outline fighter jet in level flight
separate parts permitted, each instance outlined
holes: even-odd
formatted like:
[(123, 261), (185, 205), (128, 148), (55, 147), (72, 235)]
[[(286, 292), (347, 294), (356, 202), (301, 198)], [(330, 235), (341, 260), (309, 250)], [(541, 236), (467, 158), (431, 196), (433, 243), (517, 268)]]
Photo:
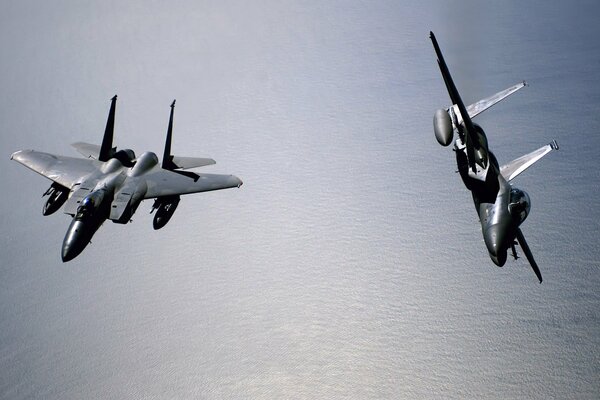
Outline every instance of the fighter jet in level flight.
[(519, 244), (537, 277), (542, 282), (541, 273), (521, 230), (520, 226), (529, 214), (531, 203), (527, 193), (510, 185), (510, 182), (526, 169), (553, 150), (558, 150), (558, 143), (554, 140), (548, 144), (503, 166), (499, 166), (497, 159), (489, 149), (486, 135), (480, 126), (472, 122), (472, 118), (525, 86), (524, 81), (492, 96), (465, 107), (458, 93), (433, 32), (429, 32), (437, 57), (438, 64), (453, 105), (447, 109), (437, 110), (434, 115), (434, 130), (437, 141), (444, 146), (449, 146), (456, 131), (457, 136), (454, 142), (454, 150), (456, 155), (458, 170), (465, 185), (472, 193), (473, 200), (480, 220), (484, 240), (490, 257), (495, 264), (501, 267), (505, 264), (509, 247), (514, 258), (518, 257), (515, 245)]
[(105, 220), (109, 219), (116, 223), (127, 224), (143, 199), (155, 199), (151, 212), (156, 210), (153, 222), (154, 229), (160, 229), (169, 221), (180, 201), (179, 195), (238, 187), (242, 186), (242, 181), (235, 176), (197, 173), (184, 170), (215, 164), (214, 160), (207, 158), (179, 157), (171, 155), (171, 144), (175, 101), (172, 102), (162, 163), (154, 152), (146, 152), (137, 157), (131, 149), (118, 150), (112, 145), (114, 129), (116, 94), (112, 99), (108, 118), (101, 146), (80, 142), (71, 145), (86, 158), (59, 156), (32, 150), (21, 150), (10, 155), (13, 159), (54, 182), (44, 194), (49, 196), (43, 208), (43, 215), (50, 215), (66, 204), (63, 211), (73, 217), (62, 245), (62, 261), (67, 262), (79, 255)]

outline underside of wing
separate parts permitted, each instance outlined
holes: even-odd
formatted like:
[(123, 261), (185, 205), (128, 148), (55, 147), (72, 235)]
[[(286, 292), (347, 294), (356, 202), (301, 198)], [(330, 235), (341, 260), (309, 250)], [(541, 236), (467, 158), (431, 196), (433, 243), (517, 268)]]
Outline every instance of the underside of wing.
[(100, 145), (93, 144), (82, 142), (77, 142), (70, 145), (75, 148), (79, 153), (88, 158), (98, 159), (100, 153), (101, 147)]
[(158, 169), (148, 173), (145, 177), (147, 185), (146, 199), (166, 196), (187, 194), (217, 190), (238, 187), (242, 185), (242, 181), (234, 175), (202, 174), (198, 174), (186, 172), (173, 171), (162, 169)]
[(16, 161), (47, 178), (69, 189), (82, 178), (97, 170), (102, 163), (95, 160), (54, 155), (47, 153), (30, 150), (22, 150), (16, 152), (11, 155), (11, 159)]
[(559, 146), (554, 139), (552, 142), (530, 153), (516, 159), (501, 167), (500, 170), (501, 175), (509, 182), (515, 178), (524, 171), (547, 154), (553, 150), (558, 150)]

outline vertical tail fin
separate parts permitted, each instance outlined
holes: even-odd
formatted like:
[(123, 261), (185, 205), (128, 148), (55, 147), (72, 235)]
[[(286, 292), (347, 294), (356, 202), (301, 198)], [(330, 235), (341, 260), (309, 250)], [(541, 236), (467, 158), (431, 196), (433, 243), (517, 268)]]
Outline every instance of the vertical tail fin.
[(522, 249), (534, 272), (540, 283), (543, 281), (541, 273), (539, 268), (528, 245), (522, 232), (520, 228), (518, 228), (516, 237), (518, 242)]
[(111, 100), (111, 105), (103, 139), (100, 151), (98, 158), (99, 161), (108, 161), (114, 151), (112, 145), (114, 132), (115, 114), (117, 95), (115, 95)]
[(199, 179), (199, 175), (194, 172), (175, 170), (179, 168), (173, 160), (173, 155), (171, 155), (171, 148), (173, 125), (173, 120), (175, 104), (176, 100), (173, 100), (173, 103), (170, 105), (171, 109), (168, 127), (167, 133), (167, 137), (165, 143), (165, 147), (163, 155), (162, 166), (163, 169), (172, 170), (177, 173), (184, 176), (188, 177), (194, 180), (194, 182)]
[(172, 160), (173, 158), (171, 154), (171, 145), (172, 137), (173, 123), (174, 109), (176, 100), (172, 101), (170, 115), (165, 146), (163, 155), (162, 166), (163, 169), (173, 169), (176, 167)]
[(465, 143), (467, 148), (469, 167), (475, 172), (474, 154), (472, 142), (474, 142), (471, 135), (475, 135), (475, 130), (470, 117), (454, 83), (444, 59), (440, 48), (433, 32), (430, 30), (430, 38), (433, 44), (437, 57), (438, 64), (446, 86), (452, 102), (457, 105), (458, 108), (461, 115), (464, 126), (466, 132), (463, 132), (461, 126), (456, 127), (461, 138)]

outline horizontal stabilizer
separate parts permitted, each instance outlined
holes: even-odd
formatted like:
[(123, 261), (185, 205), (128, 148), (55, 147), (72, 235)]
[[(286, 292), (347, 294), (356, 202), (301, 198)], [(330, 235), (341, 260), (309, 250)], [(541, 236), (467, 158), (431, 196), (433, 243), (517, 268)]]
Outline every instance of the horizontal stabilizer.
[[(478, 101), (470, 105), (466, 108), (468, 114), (471, 119), (480, 114), (494, 105), (526, 86), (528, 84), (524, 81), (519, 83), (497, 93), (491, 96), (484, 99)], [(462, 118), (457, 105), (452, 106), (454, 112), (456, 116), (457, 123), (460, 124), (462, 123)], [(453, 127), (456, 129), (456, 126)]]
[(518, 158), (501, 167), (500, 170), (501, 175), (509, 182), (515, 178), (524, 171), (547, 154), (553, 150), (558, 150), (559, 148), (558, 144), (555, 139), (552, 142), (528, 154)]
[(98, 159), (100, 152), (101, 146), (99, 145), (82, 142), (77, 142), (70, 145), (75, 148), (77, 152), (78, 152), (87, 158)]
[(171, 159), (175, 169), (187, 169), (200, 167), (217, 164), (215, 160), (210, 158), (183, 157), (172, 156), (172, 159)]

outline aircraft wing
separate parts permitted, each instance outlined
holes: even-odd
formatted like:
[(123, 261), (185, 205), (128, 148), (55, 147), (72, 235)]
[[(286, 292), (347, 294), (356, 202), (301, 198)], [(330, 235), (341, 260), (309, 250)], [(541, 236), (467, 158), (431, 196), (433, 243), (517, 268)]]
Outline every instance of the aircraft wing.
[(470, 117), (473, 118), (489, 108), (527, 85), (526, 81), (523, 81), (491, 96), (468, 106), (467, 111)]
[(101, 147), (100, 145), (93, 144), (82, 142), (77, 142), (70, 145), (75, 148), (79, 153), (88, 158), (98, 159), (100, 153)]
[(147, 190), (144, 198), (146, 199), (174, 195), (179, 195), (232, 188), (242, 186), (242, 181), (234, 175), (202, 174), (197, 174), (189, 172), (174, 171), (163, 169), (157, 169), (150, 172), (144, 176), (147, 184)]
[(509, 182), (547, 154), (553, 150), (558, 150), (559, 147), (555, 139), (552, 142), (526, 155), (520, 157), (500, 167), (500, 174)]
[(47, 153), (30, 150), (23, 150), (15, 152), (11, 155), (11, 159), (14, 160), (49, 179), (67, 188), (71, 189), (74, 184), (80, 182), (82, 178), (96, 171), (102, 163), (96, 160), (54, 155)]
[[(528, 84), (524, 81), (519, 83), (497, 93), (491, 96), (484, 99), (478, 101), (466, 107), (466, 111), (471, 119), (488, 109), (502, 100), (516, 92), (526, 86)], [(459, 125), (462, 124), (462, 117), (459, 110), (456, 104), (452, 106), (454, 113), (456, 117), (456, 121)], [(454, 126), (455, 130), (458, 127)]]

